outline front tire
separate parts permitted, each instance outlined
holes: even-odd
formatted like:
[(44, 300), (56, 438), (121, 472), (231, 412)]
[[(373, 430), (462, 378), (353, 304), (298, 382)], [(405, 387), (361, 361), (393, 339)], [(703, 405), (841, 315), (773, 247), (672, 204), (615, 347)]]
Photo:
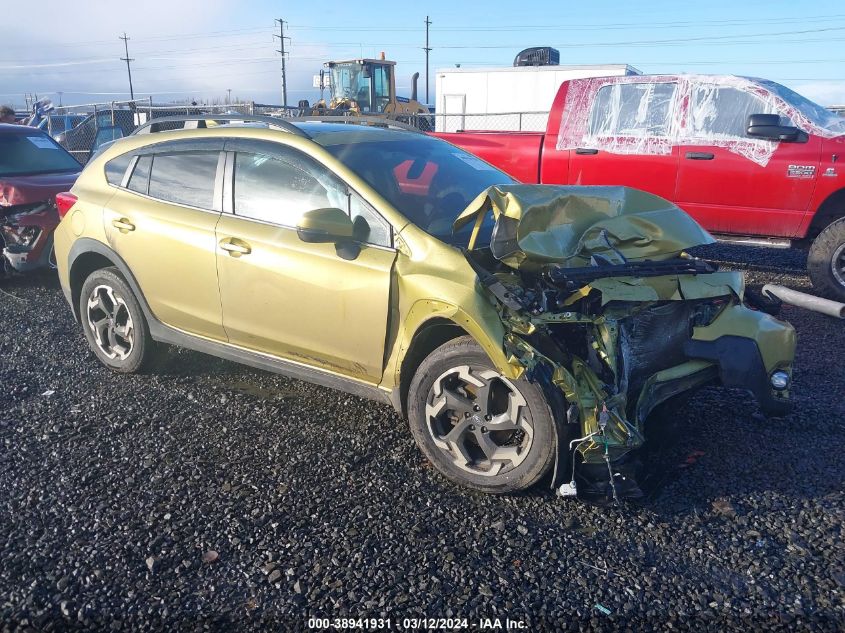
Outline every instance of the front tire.
[(539, 386), (524, 379), (514, 380), (502, 376), (482, 349), (471, 337), (465, 336), (448, 342), (431, 353), (420, 365), (411, 383), (408, 396), (409, 424), (416, 443), (438, 471), (457, 484), (487, 493), (503, 494), (529, 488), (544, 476), (552, 464), (554, 453), (554, 423), (550, 408)]
[(833, 222), (822, 231), (813, 242), (809, 250), (807, 267), (813, 285), (820, 293), (838, 301), (845, 302), (845, 217)]
[(140, 305), (125, 280), (117, 269), (113, 267), (97, 270), (90, 274), (82, 286), (79, 301), (79, 314), (85, 336), (93, 352), (106, 367), (118, 373), (137, 373), (147, 368), (153, 356), (155, 344), (149, 333), (149, 329)]

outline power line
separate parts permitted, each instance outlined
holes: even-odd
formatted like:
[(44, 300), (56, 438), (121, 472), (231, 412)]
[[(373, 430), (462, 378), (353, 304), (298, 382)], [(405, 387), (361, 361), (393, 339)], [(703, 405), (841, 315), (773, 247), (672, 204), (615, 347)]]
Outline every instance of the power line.
[(124, 40), (126, 58), (121, 58), (121, 60), (126, 62), (129, 81), (130, 93), (131, 99), (134, 100), (134, 91), (132, 81), (130, 62), (135, 60), (129, 58), (128, 49), (128, 40), (130, 39), (124, 31), (123, 37), (118, 38)]

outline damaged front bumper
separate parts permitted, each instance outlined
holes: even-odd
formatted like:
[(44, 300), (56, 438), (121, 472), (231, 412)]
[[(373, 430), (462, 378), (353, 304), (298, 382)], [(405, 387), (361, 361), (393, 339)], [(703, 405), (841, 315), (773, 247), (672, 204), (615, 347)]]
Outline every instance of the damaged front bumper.
[(561, 188), (557, 197), (548, 191), (533, 199), (502, 186), (461, 216), (465, 222), (475, 219), (477, 228), (486, 207), (498, 215), (489, 248), (471, 249), (466, 255), (496, 303), (505, 327), (504, 348), (512, 367), (563, 396), (551, 394), (550, 402), (563, 401), (557, 412), (560, 464), (571, 463), (579, 496), (641, 497), (637, 480), (637, 455), (645, 441), (645, 420), (658, 405), (701, 386), (715, 384), (748, 389), (767, 414), (783, 414), (789, 409), (789, 391), (796, 340), (793, 326), (744, 305), (744, 282), (741, 272), (720, 272), (682, 251), (710, 237), (678, 208), (661, 199), (625, 188), (604, 188), (611, 192), (601, 196), (572, 195), (573, 188)]

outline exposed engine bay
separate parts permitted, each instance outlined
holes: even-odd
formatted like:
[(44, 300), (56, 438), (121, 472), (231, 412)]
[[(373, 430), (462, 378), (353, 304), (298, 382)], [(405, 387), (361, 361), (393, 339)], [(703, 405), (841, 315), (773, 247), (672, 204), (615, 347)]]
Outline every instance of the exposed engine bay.
[[(640, 497), (637, 456), (644, 443), (646, 420), (655, 407), (680, 394), (711, 383), (748, 388), (766, 413), (781, 414), (789, 407), (789, 384), (795, 341), (793, 328), (743, 304), (744, 283), (740, 273), (718, 271), (714, 265), (686, 254), (685, 249), (714, 240), (684, 212), (659, 197), (624, 187), (544, 187), (515, 185), (488, 188), (456, 221), (455, 229), (476, 222), (466, 255), (496, 305), (507, 331), (503, 344), (510, 363), (524, 368), (529, 379), (542, 384), (558, 421), (558, 467), (569, 466), (572, 474), (557, 472), (554, 483), (562, 494), (596, 500)], [(486, 213), (492, 212), (496, 221), (487, 245), (478, 239)]]

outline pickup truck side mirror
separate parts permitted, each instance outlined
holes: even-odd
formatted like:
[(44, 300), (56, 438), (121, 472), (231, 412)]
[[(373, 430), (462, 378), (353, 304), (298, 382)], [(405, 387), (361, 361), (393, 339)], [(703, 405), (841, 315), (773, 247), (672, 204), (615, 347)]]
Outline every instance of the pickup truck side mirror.
[(788, 142), (805, 142), (807, 139), (806, 134), (796, 127), (780, 125), (780, 116), (777, 114), (753, 114), (748, 117), (747, 124), (747, 136), (751, 137)]

